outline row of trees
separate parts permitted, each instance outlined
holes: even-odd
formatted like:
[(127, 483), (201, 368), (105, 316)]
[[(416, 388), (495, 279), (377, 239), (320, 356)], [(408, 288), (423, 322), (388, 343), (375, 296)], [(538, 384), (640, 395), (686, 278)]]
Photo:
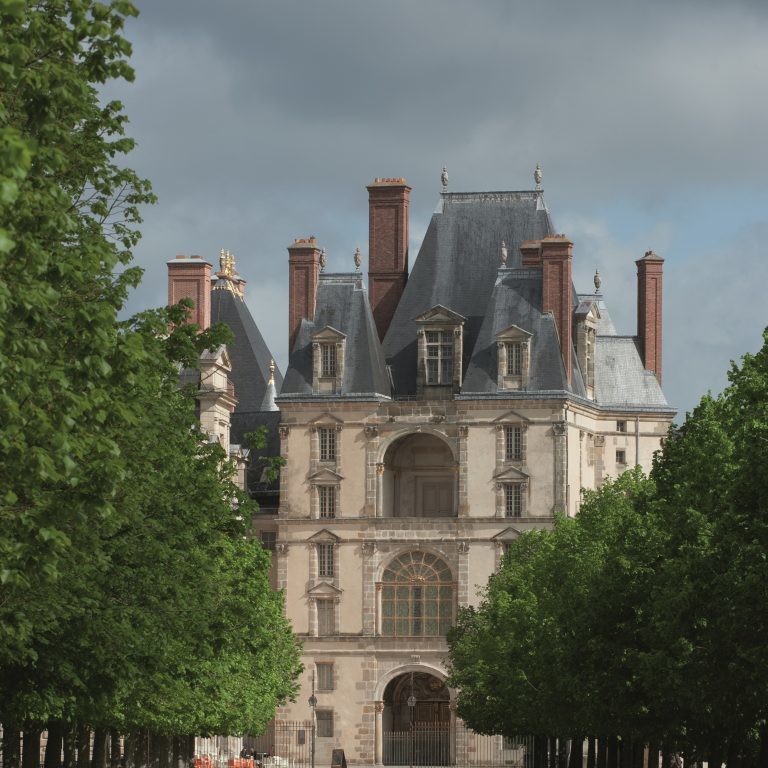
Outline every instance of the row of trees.
[(298, 649), (283, 612), (282, 597), (268, 585), (269, 555), (248, 535), (253, 503), (235, 486), (222, 449), (203, 440), (196, 428), (194, 394), (178, 389), (178, 367), (195, 365), (202, 348), (217, 348), (227, 337), (222, 328), (201, 333), (183, 323), (185, 307), (147, 312), (124, 322), (118, 319), (129, 291), (139, 283), (141, 271), (130, 265), (131, 251), (138, 239), (139, 206), (154, 201), (149, 184), (119, 162), (133, 144), (124, 134), (125, 119), (120, 103), (101, 104), (97, 88), (111, 78), (132, 78), (123, 23), (137, 12), (126, 0), (0, 0), (0, 559), (0, 718), (5, 766), (18, 760), (20, 731), (30, 766), (36, 764), (40, 730), (49, 730), (52, 767), (59, 764), (62, 742), (69, 757), (79, 733), (81, 766), (91, 728), (96, 730), (95, 763), (103, 762), (106, 732), (129, 734), (147, 729), (167, 737), (183, 734), (260, 732), (274, 713), (275, 704), (293, 695), (300, 666)]
[(589, 737), (591, 763), (602, 754), (594, 751), (594, 737), (609, 748), (602, 756), (616, 762), (619, 746), (624, 745), (624, 764), (631, 765), (638, 746), (648, 744), (716, 765), (768, 765), (768, 412), (768, 330), (762, 350), (731, 367), (730, 384), (719, 398), (704, 397), (682, 427), (669, 435), (647, 478), (638, 467), (607, 483), (598, 492), (586, 492), (578, 517), (556, 519), (553, 531), (529, 533), (512, 542), (501, 570), (491, 578), (480, 607), (463, 610), (449, 641), (453, 684), (460, 688), (459, 713), (471, 727), (484, 733), (557, 735), (579, 745)]

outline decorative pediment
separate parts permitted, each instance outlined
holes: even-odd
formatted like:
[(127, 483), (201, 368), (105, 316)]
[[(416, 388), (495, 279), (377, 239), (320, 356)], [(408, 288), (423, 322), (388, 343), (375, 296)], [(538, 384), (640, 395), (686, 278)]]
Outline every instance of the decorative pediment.
[(503, 341), (526, 342), (532, 338), (533, 334), (513, 324), (497, 333), (496, 336), (497, 341)]
[(455, 325), (463, 325), (466, 318), (459, 314), (441, 305), (436, 305), (430, 309), (415, 318), (415, 322), (420, 323)]
[(312, 420), (308, 421), (308, 425), (313, 428), (326, 427), (336, 427), (337, 429), (341, 429), (343, 425), (343, 420), (328, 412), (323, 414)]
[(336, 598), (341, 595), (342, 590), (334, 585), (326, 581), (321, 581), (306, 591), (306, 594), (311, 597), (316, 598)]
[(316, 332), (311, 336), (313, 342), (322, 343), (326, 343), (339, 342), (347, 338), (345, 334), (329, 325), (328, 325)]
[(517, 539), (523, 532), (513, 527), (508, 527), (497, 534), (491, 537), (491, 541), (504, 542), (508, 542)]
[(492, 421), (499, 427), (505, 423), (520, 422), (530, 423), (530, 419), (527, 417), (513, 410), (509, 410)]
[(585, 320), (589, 320), (596, 323), (601, 317), (598, 304), (596, 301), (589, 299), (580, 301), (574, 312), (576, 319), (581, 321)]
[(322, 529), (308, 538), (308, 541), (314, 544), (338, 544), (342, 539), (327, 529)]
[(228, 372), (232, 371), (231, 361), (227, 346), (223, 344), (213, 350), (207, 349), (202, 352), (200, 356), (200, 359), (203, 364), (208, 363), (217, 365), (223, 368)]
[(529, 475), (525, 472), (512, 466), (505, 469), (494, 476), (493, 479), (496, 483), (527, 483), (529, 479)]
[(308, 479), (313, 484), (335, 484), (344, 479), (343, 476), (327, 467), (324, 467), (319, 470), (309, 475)]

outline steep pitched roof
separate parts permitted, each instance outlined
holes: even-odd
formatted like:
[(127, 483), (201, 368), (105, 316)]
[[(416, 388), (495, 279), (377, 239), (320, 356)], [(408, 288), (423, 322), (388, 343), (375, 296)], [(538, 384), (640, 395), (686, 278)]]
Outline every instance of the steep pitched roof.
[(502, 240), (507, 244), (510, 267), (520, 267), (519, 245), (526, 240), (540, 239), (553, 231), (548, 212), (539, 191), (516, 192), (460, 193), (443, 193), (437, 209), (434, 213), (400, 301), (383, 343), (384, 352), (391, 369), (395, 392), (399, 395), (415, 394), (416, 390), (417, 347), (415, 318), (430, 308), (440, 304), (466, 317), (464, 329), (464, 349), (467, 360), (475, 345), (495, 283)]
[(290, 396), (303, 396), (312, 395), (312, 335), (328, 326), (345, 336), (345, 355), (341, 393), (333, 394), (334, 398), (347, 396), (366, 395), (390, 396), (390, 387), (382, 352), (366, 291), (360, 273), (320, 274), (317, 292), (315, 317), (313, 321), (303, 320), (290, 358), (289, 365), (278, 400)]
[(611, 335), (602, 336), (598, 335), (596, 339), (595, 368), (595, 399), (600, 405), (623, 407), (653, 407), (670, 409), (654, 373), (644, 369), (635, 337)]
[[(238, 401), (236, 413), (248, 413), (260, 411), (267, 391), (267, 384), (270, 376), (269, 367), (272, 355), (242, 297), (235, 292), (227, 289), (225, 285), (228, 281), (224, 277), (214, 284), (211, 296), (211, 323), (224, 322), (231, 330), (234, 337), (233, 341), (227, 345), (232, 366), (230, 378), (235, 388), (235, 395)], [(282, 374), (276, 368), (275, 373), (275, 384), (278, 390), (282, 383)]]
[(542, 313), (542, 281), (541, 268), (498, 269), (497, 277), (466, 373), (461, 394), (476, 393), (495, 394), (497, 390), (496, 372), (497, 368), (496, 334), (514, 324), (532, 335), (532, 343), (530, 367), (526, 392), (549, 391), (569, 391), (579, 395), (586, 394), (578, 367), (574, 365), (572, 384), (568, 384), (553, 315)]

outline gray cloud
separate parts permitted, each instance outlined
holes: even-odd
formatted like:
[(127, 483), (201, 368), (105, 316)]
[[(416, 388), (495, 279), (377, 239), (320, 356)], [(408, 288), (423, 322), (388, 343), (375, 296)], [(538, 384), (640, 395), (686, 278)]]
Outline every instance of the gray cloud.
[[(165, 261), (177, 252), (200, 253), (214, 261), (220, 247), (232, 248), (249, 283), (249, 305), (284, 368), (287, 270), (285, 246), (295, 237), (315, 234), (329, 251), (329, 269), (350, 269), (354, 245), (367, 246), (366, 184), (375, 176), (405, 175), (412, 186), (413, 255), (438, 198), (440, 166), (448, 165), (452, 189), (530, 189), (536, 161), (544, 167), (547, 200), (558, 226), (576, 240), (575, 274), (579, 290), (589, 290), (595, 266), (603, 273), (611, 309), (622, 332), (634, 333), (634, 261), (650, 246), (667, 258), (665, 387), (670, 401), (685, 411), (709, 388), (721, 388), (727, 361), (758, 345), (767, 312), (755, 288), (765, 276), (756, 236), (768, 225), (768, 154), (762, 149), (768, 125), (766, 99), (768, 13), (763, 3), (667, 2), (588, 0), (580, 3), (434, 0), (367, 3), (350, 0), (209, 3), (200, 0), (140, 1), (141, 19), (129, 24), (137, 79), (132, 86), (111, 85), (106, 94), (123, 99), (139, 147), (129, 162), (152, 180), (161, 202), (147, 214), (137, 259), (148, 271), (130, 306), (135, 309), (165, 301)], [(720, 307), (711, 349), (700, 338), (712, 306)], [(712, 296), (749, 308), (737, 323)]]

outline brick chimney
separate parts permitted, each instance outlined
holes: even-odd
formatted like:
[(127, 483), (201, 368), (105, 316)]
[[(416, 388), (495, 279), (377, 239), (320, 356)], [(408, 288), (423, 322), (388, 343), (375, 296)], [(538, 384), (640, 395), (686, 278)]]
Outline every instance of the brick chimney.
[(541, 266), (541, 242), (537, 240), (526, 240), (520, 246), (520, 250), (522, 258), (522, 266), (524, 267)]
[(551, 235), (541, 240), (542, 287), (543, 311), (553, 313), (560, 341), (561, 352), (568, 382), (571, 383), (572, 370), (572, 263), (573, 243), (564, 235)]
[(369, 194), (369, 263), (368, 267), (369, 289), (369, 298), (379, 337), (383, 340), (408, 279), (409, 197), (411, 189), (404, 178), (378, 178), (367, 187)]
[(188, 322), (198, 325), (201, 331), (210, 327), (211, 315), (211, 273), (212, 265), (198, 255), (187, 257), (183, 255), (177, 255), (175, 259), (168, 261), (168, 305), (174, 305), (184, 298), (191, 299), (194, 303), (194, 308), (188, 312)]
[(288, 246), (289, 258), (289, 353), (293, 350), (298, 334), (302, 319), (314, 320), (321, 251), (314, 236), (306, 239), (296, 239), (292, 245)]
[(637, 260), (637, 309), (638, 313), (637, 332), (644, 368), (654, 372), (660, 385), (662, 381), (662, 302), (663, 258), (649, 250), (641, 259)]

